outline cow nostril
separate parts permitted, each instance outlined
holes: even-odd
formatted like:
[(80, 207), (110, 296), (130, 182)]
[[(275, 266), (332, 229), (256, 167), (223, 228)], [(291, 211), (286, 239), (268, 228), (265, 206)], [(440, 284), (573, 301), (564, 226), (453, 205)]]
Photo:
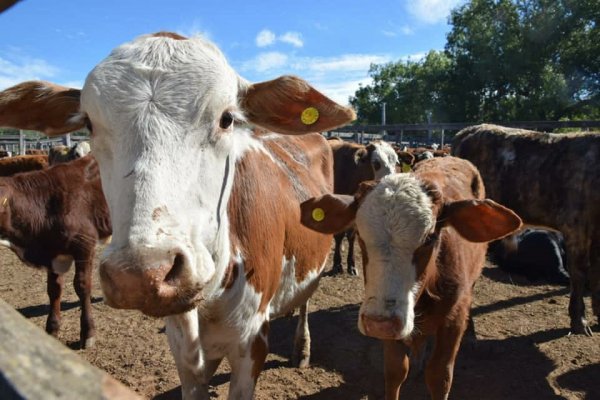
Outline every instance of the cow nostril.
[(184, 270), (184, 257), (182, 253), (177, 253), (174, 259), (172, 267), (165, 277), (164, 281), (172, 285), (177, 283)]

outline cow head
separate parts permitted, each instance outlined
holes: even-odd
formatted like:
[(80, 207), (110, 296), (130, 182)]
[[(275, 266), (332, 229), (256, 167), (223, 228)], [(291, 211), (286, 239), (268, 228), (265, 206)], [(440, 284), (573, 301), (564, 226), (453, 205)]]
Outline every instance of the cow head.
[[(284, 134), (299, 134), (330, 129), (351, 122), (354, 112), (333, 102), (299, 78), (286, 76), (267, 82), (251, 84), (238, 76), (213, 44), (201, 38), (188, 39), (168, 32), (141, 37), (117, 48), (90, 73), (81, 92), (80, 106), (61, 111), (64, 124), (70, 123), (70, 130), (54, 123), (51, 133), (70, 131), (73, 125), (87, 125), (91, 132), (91, 147), (100, 167), (103, 188), (110, 210), (113, 227), (112, 242), (105, 252), (100, 267), (101, 282), (107, 303), (115, 307), (139, 309), (148, 314), (158, 316), (178, 313), (188, 310), (219, 287), (231, 255), (227, 206), (233, 182), (236, 161), (249, 149), (261, 151), (261, 144), (252, 137), (248, 123)], [(39, 83), (36, 93), (21, 93), (21, 100), (31, 98), (39, 108), (47, 94), (48, 105), (71, 104), (71, 91)], [(48, 115), (24, 115), (20, 118), (13, 113), (9, 118), (12, 126), (30, 124), (44, 129)], [(0, 125), (6, 125), (2, 119), (3, 108), (26, 109), (18, 106), (18, 96), (9, 101), (0, 94)]]
[(385, 176), (395, 172), (396, 165), (398, 161), (398, 157), (395, 151), (391, 145), (384, 141), (373, 141), (364, 148), (357, 151), (354, 156), (356, 163), (370, 164), (373, 171), (374, 179), (378, 180)]
[(308, 200), (301, 205), (302, 223), (309, 228), (324, 233), (335, 233), (343, 231), (355, 222), (362, 251), (365, 285), (365, 296), (360, 309), (358, 327), (362, 334), (382, 339), (403, 339), (410, 336), (414, 327), (414, 307), (423, 287), (422, 283), (435, 264), (440, 247), (440, 233), (446, 226), (452, 226), (464, 238), (473, 242), (487, 242), (509, 234), (521, 225), (519, 217), (510, 210), (490, 200), (469, 200), (450, 202), (444, 200), (435, 184), (421, 181), (412, 174), (394, 174), (385, 177), (379, 182), (364, 182), (354, 197), (330, 194)]

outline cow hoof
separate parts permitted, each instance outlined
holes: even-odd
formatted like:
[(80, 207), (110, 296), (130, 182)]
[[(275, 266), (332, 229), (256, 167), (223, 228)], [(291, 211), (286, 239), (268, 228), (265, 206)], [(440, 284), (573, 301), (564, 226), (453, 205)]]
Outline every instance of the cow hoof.
[(95, 337), (91, 337), (84, 340), (81, 340), (80, 345), (81, 345), (81, 349), (92, 349), (90, 348), (94, 347), (95, 341)]
[(348, 274), (353, 276), (357, 276), (358, 275), (357, 271), (355, 267), (348, 267)]
[(310, 365), (310, 357), (308, 356), (303, 356), (302, 358), (294, 357), (292, 359), (292, 363), (293, 367), (299, 368), (301, 369), (308, 368)]
[(332, 267), (331, 274), (332, 275), (342, 274), (343, 272), (342, 266), (340, 265), (335, 265)]
[(571, 331), (569, 332), (569, 336), (573, 334), (584, 334), (587, 336), (593, 336), (593, 334), (592, 330), (590, 326), (586, 321), (582, 319), (583, 320), (571, 324)]

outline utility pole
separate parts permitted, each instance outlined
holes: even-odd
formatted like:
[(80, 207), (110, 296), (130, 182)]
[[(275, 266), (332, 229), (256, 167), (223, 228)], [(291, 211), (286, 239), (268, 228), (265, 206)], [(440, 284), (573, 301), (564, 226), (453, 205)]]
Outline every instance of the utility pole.
[[(386, 125), (386, 102), (382, 102), (382, 110), (381, 119), (381, 123), (384, 127)], [(383, 128), (381, 133), (384, 137), (387, 133), (385, 129), (386, 128)]]

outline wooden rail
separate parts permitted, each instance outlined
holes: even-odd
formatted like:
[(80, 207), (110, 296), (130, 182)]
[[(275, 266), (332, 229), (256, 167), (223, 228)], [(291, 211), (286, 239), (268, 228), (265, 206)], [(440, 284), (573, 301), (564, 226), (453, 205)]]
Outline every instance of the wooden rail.
[(29, 321), (0, 299), (0, 399), (5, 400), (20, 399), (42, 399), (46, 400), (61, 399), (84, 399), (88, 400), (113, 399), (117, 400), (134, 399), (141, 399), (141, 397), (99, 369), (93, 366)]

